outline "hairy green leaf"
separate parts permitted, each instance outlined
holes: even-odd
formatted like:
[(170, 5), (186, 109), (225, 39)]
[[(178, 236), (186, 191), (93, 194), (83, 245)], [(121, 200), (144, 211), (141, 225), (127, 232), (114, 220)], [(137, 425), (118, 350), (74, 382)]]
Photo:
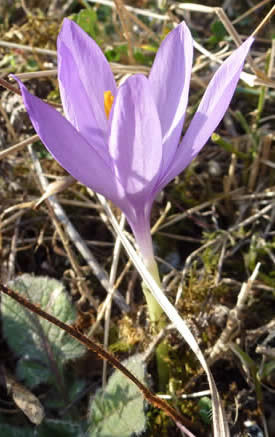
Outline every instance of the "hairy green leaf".
[[(56, 326), (41, 318), (24, 307), (6, 295), (3, 295), (1, 304), (3, 320), (3, 334), (9, 345), (19, 359), (17, 367), (17, 373), (19, 378), (24, 380), (29, 387), (33, 387), (43, 382), (59, 381), (62, 376), (63, 367), (66, 362), (80, 356), (84, 353), (85, 349), (82, 345)], [(45, 311), (51, 314), (65, 323), (71, 324), (76, 319), (76, 312), (61, 282), (47, 277), (36, 277), (26, 274), (10, 282), (9, 287), (17, 291), (30, 301), (38, 305)]]
[[(93, 398), (92, 397), (89, 418), (89, 437), (129, 437), (135, 434), (139, 434), (145, 429), (146, 421), (144, 410), (144, 398), (136, 386), (120, 372), (116, 370), (112, 375), (109, 380), (105, 390), (99, 390)], [(145, 366), (142, 361), (142, 355), (138, 354), (131, 357), (123, 363), (138, 379), (144, 382), (145, 378)]]

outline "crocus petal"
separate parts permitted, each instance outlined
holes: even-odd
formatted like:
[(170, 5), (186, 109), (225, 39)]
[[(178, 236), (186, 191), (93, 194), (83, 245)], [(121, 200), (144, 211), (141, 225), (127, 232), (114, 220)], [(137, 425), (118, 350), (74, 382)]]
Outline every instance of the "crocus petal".
[(136, 75), (127, 79), (119, 89), (111, 113), (111, 118), (109, 140), (109, 152), (113, 162), (114, 170), (121, 183), (130, 202), (134, 205), (136, 209), (139, 207), (144, 208), (156, 179), (160, 168), (162, 157), (162, 145), (161, 128), (155, 103), (150, 91), (150, 85), (147, 78), (141, 75)]
[(35, 130), (46, 147), (49, 151), (60, 164), (64, 168), (74, 177), (82, 183), (115, 202), (118, 206), (122, 206), (121, 191), (118, 192), (119, 187), (111, 168), (105, 162), (96, 149), (92, 147), (62, 115), (52, 107), (33, 95), (29, 93), (25, 86), (15, 77), (20, 86), (21, 91), (24, 103)]
[[(116, 91), (116, 84), (110, 67), (104, 55), (101, 50), (91, 37), (85, 32), (75, 23), (68, 19), (64, 19), (61, 31), (58, 37), (57, 48), (58, 46), (59, 77), (62, 85), (65, 77), (69, 78), (73, 71), (75, 70), (86, 93), (86, 98), (90, 100), (93, 110), (93, 114), (90, 121), (93, 123), (95, 118), (97, 127), (107, 131), (107, 121), (104, 106), (104, 92), (110, 90), (115, 97)], [(78, 86), (73, 83), (67, 89), (67, 78), (66, 81), (66, 89), (64, 83), (64, 90), (60, 89), (65, 111), (70, 120), (75, 118), (76, 111), (80, 112), (76, 118), (80, 119), (82, 111), (82, 107), (78, 99)], [(64, 50), (65, 45), (72, 56), (68, 57)], [(65, 92), (68, 96), (63, 96)]]
[(156, 102), (162, 129), (163, 141), (163, 164), (165, 168), (169, 165), (176, 149), (178, 145), (184, 121), (188, 98), (193, 56), (193, 45), (191, 33), (185, 23), (182, 23), (172, 30), (162, 43), (158, 51), (150, 73), (149, 80), (152, 92)]
[(205, 144), (220, 122), (224, 115), (229, 105), (238, 82), (243, 66), (245, 58), (254, 39), (250, 37), (225, 61), (217, 71), (210, 82), (206, 90), (198, 108), (185, 134), (183, 139), (178, 148), (172, 163), (166, 174), (159, 185), (159, 190), (163, 187), (177, 175), (186, 168), (186, 167), (197, 155)]
[[(58, 70), (59, 88), (62, 102), (66, 118), (70, 121), (73, 126), (83, 135), (88, 142), (92, 139), (94, 145), (103, 148), (106, 143), (106, 134), (102, 128), (98, 123), (97, 117), (95, 111), (96, 107), (93, 103), (91, 99), (87, 94), (79, 75), (79, 71), (76, 67), (74, 59), (71, 52), (63, 42), (59, 39), (58, 50)], [(105, 119), (104, 125), (106, 125), (106, 121)]]

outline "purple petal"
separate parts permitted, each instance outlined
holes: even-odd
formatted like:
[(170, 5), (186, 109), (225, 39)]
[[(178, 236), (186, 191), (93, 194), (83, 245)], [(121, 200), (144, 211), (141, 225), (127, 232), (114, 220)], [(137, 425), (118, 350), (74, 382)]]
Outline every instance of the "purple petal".
[(162, 43), (157, 53), (149, 78), (151, 90), (155, 99), (158, 111), (162, 129), (163, 141), (163, 159), (164, 171), (170, 163), (178, 144), (183, 126), (185, 113), (188, 101), (188, 97), (193, 57), (193, 45), (191, 33), (185, 23), (182, 23), (171, 31)]
[(24, 102), (30, 118), (35, 129), (41, 140), (49, 151), (60, 164), (64, 168), (74, 177), (81, 182), (115, 202), (119, 206), (123, 205), (122, 192), (112, 170), (95, 148), (93, 148), (61, 114), (52, 107), (44, 102), (40, 99), (30, 94), (24, 85), (15, 77), (20, 87)]
[[(87, 94), (79, 75), (79, 71), (72, 56), (71, 52), (63, 42), (59, 40), (58, 49), (58, 74), (60, 94), (66, 118), (70, 121), (73, 126), (83, 135), (88, 142), (92, 140), (94, 146), (97, 146), (101, 148), (106, 144), (106, 133), (99, 124), (94, 110), (96, 109), (91, 99)], [(106, 115), (105, 117), (105, 125), (107, 125)]]
[[(85, 104), (85, 110), (89, 107), (87, 100), (91, 101), (91, 123), (97, 123), (95, 127), (107, 132), (107, 121), (104, 106), (104, 92), (110, 90), (115, 97), (116, 91), (116, 84), (110, 67), (104, 55), (101, 50), (91, 37), (85, 32), (75, 23), (68, 19), (64, 19), (61, 31), (58, 37), (58, 49), (59, 77), (61, 84), (61, 94), (65, 112), (70, 120), (75, 119), (80, 120), (82, 113), (82, 107), (78, 99), (78, 94), (77, 75), (81, 83), (81, 96)], [(70, 77), (72, 73), (73, 81), (70, 85)], [(66, 46), (68, 51), (65, 51), (64, 46)], [(71, 56), (66, 55), (69, 51)], [(86, 94), (84, 99), (84, 89)]]
[(115, 173), (123, 186), (128, 198), (136, 209), (140, 205), (143, 209), (150, 196), (150, 194), (157, 177), (161, 165), (162, 155), (162, 145), (161, 128), (156, 107), (150, 91), (150, 85), (147, 78), (141, 75), (136, 75), (127, 79), (125, 83), (119, 88), (111, 113), (111, 118), (109, 140), (109, 150), (113, 163)]
[(250, 37), (227, 59), (217, 71), (210, 82), (201, 101), (197, 111), (192, 120), (176, 153), (172, 164), (158, 187), (159, 190), (186, 168), (187, 165), (194, 159), (205, 144), (220, 122), (224, 115), (229, 105), (237, 85), (243, 66), (247, 54), (254, 39)]

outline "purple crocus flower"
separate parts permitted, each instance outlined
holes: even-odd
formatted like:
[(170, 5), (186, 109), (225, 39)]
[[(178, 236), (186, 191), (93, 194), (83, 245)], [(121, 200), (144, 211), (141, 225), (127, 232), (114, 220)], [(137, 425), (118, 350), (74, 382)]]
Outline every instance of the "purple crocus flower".
[(130, 76), (118, 89), (106, 58), (98, 46), (79, 26), (69, 19), (65, 19), (57, 42), (58, 58), (58, 77), (65, 118), (53, 108), (29, 93), (24, 85), (18, 80), (26, 108), (35, 130), (46, 147), (60, 164), (76, 179), (108, 198), (124, 212), (132, 229), (145, 262), (149, 268), (154, 265), (154, 261), (150, 231), (150, 214), (153, 201), (158, 193), (195, 158), (218, 125), (227, 109), (238, 82), (245, 58), (254, 39), (249, 37), (219, 68), (210, 82), (198, 108), (182, 140), (180, 139), (188, 100), (193, 52), (192, 36), (186, 25), (182, 23), (169, 33), (160, 46), (148, 78), (140, 74)]

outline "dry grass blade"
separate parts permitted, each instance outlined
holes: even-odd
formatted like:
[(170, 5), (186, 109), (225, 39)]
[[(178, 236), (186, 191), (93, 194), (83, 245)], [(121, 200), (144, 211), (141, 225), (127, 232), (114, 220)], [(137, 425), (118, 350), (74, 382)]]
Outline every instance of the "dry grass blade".
[(38, 53), (39, 54), (52, 56), (56, 56), (56, 52), (55, 50), (51, 50), (34, 47), (31, 47), (28, 45), (19, 44), (0, 40), (0, 46), (8, 48), (12, 48), (22, 50), (24, 50), (28, 52)]
[[(129, 5), (125, 5), (126, 10), (130, 11), (134, 13), (142, 16), (154, 18), (160, 20), (165, 21), (170, 19), (169, 15), (155, 13), (155, 12), (145, 9), (144, 9), (133, 7)], [(108, 6), (115, 9), (115, 5), (114, 1), (110, 0), (88, 0), (88, 2), (92, 3), (96, 3)]]
[(54, 76), (53, 77), (57, 76), (57, 69), (54, 69), (50, 70), (45, 70), (32, 72), (22, 73), (17, 73), (16, 75), (21, 81), (28, 80), (35, 78), (50, 77)]
[[(113, 260), (110, 271), (109, 280), (110, 286), (114, 291), (108, 295), (108, 303), (106, 307), (105, 315), (104, 334), (104, 348), (106, 349), (108, 348), (109, 338), (110, 327), (111, 315), (112, 303), (113, 295), (115, 291), (114, 283), (116, 278), (119, 260), (121, 248), (121, 242), (119, 236), (117, 236), (114, 248), (113, 255)], [(105, 360), (103, 364), (102, 383), (103, 387), (105, 387), (107, 382), (107, 363)], [(121, 231), (123, 231), (126, 223), (126, 219), (124, 215), (122, 215), (120, 222)]]
[(252, 34), (253, 36), (258, 34), (266, 24), (272, 17), (275, 13), (275, 6), (272, 7), (272, 8), (266, 16), (255, 30)]
[(260, 8), (264, 6), (266, 4), (270, 2), (272, 0), (263, 0), (261, 1), (251, 8), (249, 9), (244, 13), (239, 16), (234, 20), (233, 20), (232, 24), (236, 24), (241, 21), (245, 18), (249, 16), (251, 14), (256, 11)]
[(2, 105), (1, 100), (0, 103), (0, 113), (4, 119), (8, 130), (10, 135), (14, 142), (17, 138), (17, 135), (14, 129), (12, 124), (10, 122), (9, 117), (8, 117), (6, 112)]
[(201, 4), (185, 3), (175, 3), (170, 6), (171, 10), (186, 10), (192, 12), (199, 12), (203, 13), (212, 14), (214, 11), (214, 7), (210, 6), (206, 6)]
[[(196, 5), (188, 3), (183, 3), (179, 4), (174, 4), (172, 9), (179, 10), (184, 10), (204, 13), (211, 14), (216, 14), (235, 43), (238, 47), (242, 42), (242, 40), (238, 33), (234, 27), (233, 23), (230, 21), (225, 12), (221, 7), (210, 7), (202, 5)], [(250, 55), (247, 55), (247, 61), (251, 68), (259, 78), (268, 81), (268, 79), (264, 73), (258, 69)], [(273, 15), (275, 11), (275, 5), (273, 7), (264, 19), (253, 33), (252, 35), (254, 35), (260, 31), (267, 22)]]
[(39, 200), (36, 202), (35, 207), (37, 208), (40, 204), (51, 196), (59, 193), (62, 192), (74, 184), (76, 181), (73, 177), (69, 175), (62, 178), (52, 183), (47, 186), (46, 190)]
[[(127, 9), (126, 9), (128, 17), (136, 24), (148, 34), (152, 40), (157, 41), (155, 42), (160, 43), (161, 41), (161, 39), (153, 32), (151, 30), (148, 26), (131, 12)], [(125, 8), (127, 7), (125, 6), (124, 6)]]
[(236, 304), (234, 308), (230, 310), (227, 321), (226, 326), (213, 348), (212, 347), (207, 361), (211, 366), (229, 347), (229, 343), (234, 340), (238, 333), (240, 328), (240, 315), (243, 310), (245, 306), (254, 281), (255, 281), (259, 272), (260, 267), (260, 263), (258, 263), (248, 281), (243, 284), (239, 293)]
[[(131, 74), (138, 73), (148, 75), (150, 71), (150, 68), (146, 66), (142, 65), (130, 65), (119, 63), (113, 62), (109, 62), (110, 66), (114, 74)], [(52, 69), (54, 70), (48, 70), (35, 72), (25, 73), (20, 73), (16, 74), (17, 77), (23, 81), (25, 80), (29, 80), (35, 78), (48, 77), (53, 76), (57, 76), (57, 69)], [(13, 91), (17, 93), (18, 89), (14, 87)]]
[(39, 140), (39, 136), (38, 135), (34, 135), (29, 138), (18, 143), (12, 146), (11, 146), (5, 150), (0, 152), (0, 161), (5, 158), (11, 154), (15, 153), (20, 150), (24, 148), (28, 145), (34, 143), (34, 142)]

